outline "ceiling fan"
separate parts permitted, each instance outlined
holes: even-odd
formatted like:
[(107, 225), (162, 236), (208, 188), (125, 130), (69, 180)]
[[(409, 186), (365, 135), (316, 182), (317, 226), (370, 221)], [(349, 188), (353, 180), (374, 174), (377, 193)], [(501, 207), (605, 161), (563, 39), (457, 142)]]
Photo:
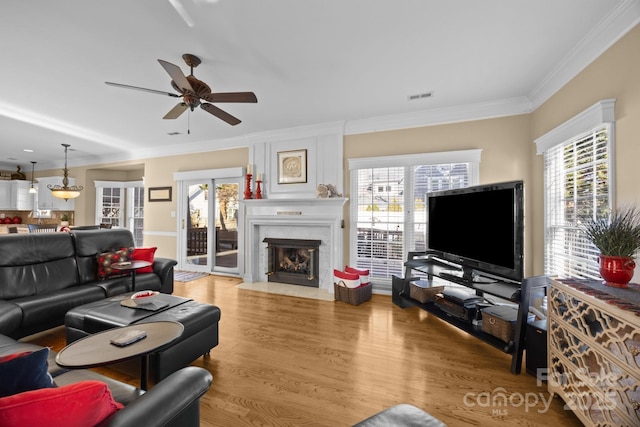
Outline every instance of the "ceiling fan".
[(180, 94), (110, 82), (105, 82), (107, 85), (143, 91), (183, 99), (166, 114), (162, 119), (176, 119), (189, 108), (192, 112), (197, 106), (231, 125), (237, 125), (242, 121), (210, 103), (257, 103), (257, 98), (253, 92), (240, 92), (212, 93), (210, 86), (193, 76), (193, 68), (197, 67), (202, 61), (196, 56), (191, 54), (184, 54), (182, 57), (191, 70), (189, 76), (185, 76), (179, 67), (166, 61), (158, 59), (158, 61), (172, 79), (171, 86)]

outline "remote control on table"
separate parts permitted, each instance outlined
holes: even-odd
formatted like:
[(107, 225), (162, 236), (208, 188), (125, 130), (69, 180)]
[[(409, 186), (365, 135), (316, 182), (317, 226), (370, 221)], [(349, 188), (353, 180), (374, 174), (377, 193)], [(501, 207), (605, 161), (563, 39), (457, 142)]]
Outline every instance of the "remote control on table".
[(110, 340), (110, 343), (119, 347), (127, 346), (132, 344), (143, 339), (147, 336), (146, 332), (141, 330), (130, 330), (115, 338)]

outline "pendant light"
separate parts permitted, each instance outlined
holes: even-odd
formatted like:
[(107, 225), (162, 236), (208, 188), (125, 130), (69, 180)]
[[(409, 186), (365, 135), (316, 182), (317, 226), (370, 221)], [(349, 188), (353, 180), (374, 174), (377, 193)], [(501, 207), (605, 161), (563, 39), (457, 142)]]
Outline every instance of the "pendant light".
[(35, 164), (38, 162), (32, 161), (31, 160), (32, 166), (32, 174), (31, 185), (29, 189), (29, 193), (32, 194), (38, 193), (37, 192), (37, 190), (34, 185), (34, 174)]
[(61, 198), (66, 201), (71, 198), (76, 198), (81, 194), (79, 193), (83, 190), (83, 186), (69, 186), (67, 162), (67, 153), (69, 144), (61, 144), (65, 149), (65, 162), (63, 174), (62, 186), (58, 185), (48, 185), (48, 187), (51, 191), (54, 197)]

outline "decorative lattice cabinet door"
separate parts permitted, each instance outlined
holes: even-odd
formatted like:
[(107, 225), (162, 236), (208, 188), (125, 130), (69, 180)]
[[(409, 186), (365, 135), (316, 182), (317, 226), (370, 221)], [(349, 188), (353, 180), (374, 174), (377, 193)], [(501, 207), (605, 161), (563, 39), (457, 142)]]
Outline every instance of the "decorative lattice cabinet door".
[(548, 295), (549, 309), (548, 341), (549, 347), (548, 358), (548, 388), (550, 392), (557, 393), (586, 426), (640, 426), (640, 318), (637, 305), (630, 301), (626, 307), (619, 297), (608, 298), (603, 292), (595, 290), (591, 293), (586, 286), (572, 287), (569, 280), (553, 281)]

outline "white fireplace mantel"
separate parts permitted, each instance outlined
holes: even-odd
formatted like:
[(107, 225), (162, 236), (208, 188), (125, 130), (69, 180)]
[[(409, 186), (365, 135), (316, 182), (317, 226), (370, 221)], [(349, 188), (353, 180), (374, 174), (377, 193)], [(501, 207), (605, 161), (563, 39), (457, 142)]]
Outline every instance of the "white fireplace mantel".
[(343, 258), (344, 206), (348, 200), (347, 198), (335, 198), (315, 199), (307, 198), (305, 199), (255, 199), (242, 201), (245, 219), (245, 266), (243, 280), (248, 283), (267, 281), (266, 271), (267, 259), (266, 244), (261, 241), (266, 237), (283, 238), (317, 239), (322, 241), (320, 249), (320, 264), (319, 285), (321, 289), (333, 290), (333, 268), (342, 268)]

